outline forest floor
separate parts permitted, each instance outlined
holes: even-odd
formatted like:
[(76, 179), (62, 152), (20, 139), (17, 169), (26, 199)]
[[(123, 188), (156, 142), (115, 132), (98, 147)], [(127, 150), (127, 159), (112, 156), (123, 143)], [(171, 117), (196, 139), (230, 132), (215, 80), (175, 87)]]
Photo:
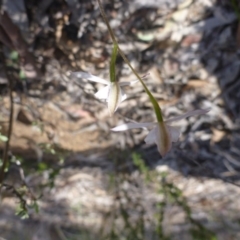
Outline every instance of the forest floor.
[[(148, 146), (143, 142), (147, 134), (145, 129), (114, 133), (110, 129), (131, 119), (138, 122), (154, 122), (155, 116), (147, 96), (139, 83), (125, 89), (128, 97), (121, 105), (113, 117), (109, 117), (105, 103), (95, 99), (94, 94), (102, 85), (73, 77), (70, 73), (74, 71), (85, 71), (103, 78), (108, 79), (109, 58), (112, 46), (110, 38), (99, 11), (97, 1), (43, 0), (39, 4), (31, 0), (16, 0), (4, 5), (13, 23), (22, 31), (17, 50), (9, 50), (7, 43), (3, 41), (14, 81), (13, 88), (14, 108), (13, 127), (9, 154), (10, 162), (4, 183), (0, 208), (0, 239), (13, 240), (135, 239), (210, 239), (231, 240), (240, 239), (240, 183), (239, 179), (240, 163), (240, 56), (240, 7), (236, 1), (201, 0), (149, 1), (133, 0), (131, 4), (127, 1), (112, 1), (103, 5), (122, 49), (141, 76), (150, 73), (145, 82), (162, 108), (166, 119), (194, 109), (212, 108), (206, 115), (190, 117), (178, 123), (182, 133), (178, 142), (173, 144), (171, 151), (162, 159), (155, 145)], [(0, 79), (1, 103), (0, 116), (1, 136), (7, 135), (11, 103), (8, 96), (7, 78), (1, 68)], [(120, 56), (117, 60), (117, 70), (119, 81), (128, 81), (136, 79)], [(24, 53), (33, 69), (29, 72), (26, 65), (20, 63), (19, 51)], [(5, 142), (0, 142), (0, 148), (4, 150)], [(12, 39), (10, 30), (6, 33)], [(27, 51), (23, 42), (29, 47)]]

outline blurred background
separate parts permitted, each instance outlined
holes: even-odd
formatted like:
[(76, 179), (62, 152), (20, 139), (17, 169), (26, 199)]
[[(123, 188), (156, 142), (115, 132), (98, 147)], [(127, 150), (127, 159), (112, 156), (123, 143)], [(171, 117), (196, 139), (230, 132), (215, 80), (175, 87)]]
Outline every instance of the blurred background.
[[(101, 1), (121, 48), (140, 75), (150, 74), (145, 81), (162, 108), (166, 119), (182, 114), (190, 110), (210, 107), (211, 111), (206, 115), (190, 117), (175, 124), (182, 129), (180, 139), (163, 159), (159, 154), (156, 145), (146, 145), (143, 141), (149, 131), (142, 129), (113, 133), (109, 129), (132, 120), (139, 122), (155, 122), (155, 117), (151, 104), (140, 83), (125, 88), (128, 98), (120, 106), (114, 116), (110, 118), (105, 104), (95, 98), (93, 94), (103, 86), (72, 76), (70, 71), (84, 71), (109, 80), (109, 62), (112, 46), (110, 37), (99, 11), (97, 0), (2, 0), (1, 5), (0, 30), (1, 53), (0, 69), (0, 163), (2, 167), (5, 158), (3, 153), (7, 150), (8, 161), (1, 191), (0, 218), (0, 239), (13, 240), (38, 240), (119, 239), (123, 240), (164, 239), (234, 240), (240, 238), (239, 198), (240, 146), (240, 5), (238, 0), (123, 0)], [(130, 81), (136, 79), (119, 55), (117, 62), (118, 81)], [(11, 127), (10, 149), (6, 148)]]

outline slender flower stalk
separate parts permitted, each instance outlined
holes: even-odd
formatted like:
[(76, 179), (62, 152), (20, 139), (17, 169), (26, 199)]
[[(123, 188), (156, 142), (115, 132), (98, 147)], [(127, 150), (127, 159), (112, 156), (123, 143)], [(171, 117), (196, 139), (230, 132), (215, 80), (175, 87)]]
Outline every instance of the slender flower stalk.
[(163, 122), (162, 112), (161, 109), (156, 100), (148, 89), (147, 87), (141, 78), (136, 71), (131, 65), (129, 61), (119, 46), (112, 29), (109, 23), (106, 15), (100, 0), (96, 0), (98, 1), (100, 11), (103, 18), (106, 24), (111, 37), (114, 45), (117, 45), (119, 53), (122, 57), (126, 63), (130, 68), (137, 78), (141, 83), (144, 89), (148, 95), (151, 102), (153, 106), (158, 122)]
[(112, 129), (112, 131), (123, 131), (136, 128), (144, 128), (153, 127), (145, 139), (146, 144), (151, 144), (155, 143), (157, 146), (159, 153), (163, 156), (165, 156), (170, 150), (172, 146), (172, 142), (177, 142), (180, 135), (180, 129), (176, 127), (170, 126), (169, 123), (175, 122), (191, 116), (199, 115), (207, 113), (211, 109), (205, 109), (203, 110), (200, 109), (196, 110), (190, 111), (184, 114), (167, 120), (162, 122), (158, 122), (142, 123), (129, 123), (118, 126)]

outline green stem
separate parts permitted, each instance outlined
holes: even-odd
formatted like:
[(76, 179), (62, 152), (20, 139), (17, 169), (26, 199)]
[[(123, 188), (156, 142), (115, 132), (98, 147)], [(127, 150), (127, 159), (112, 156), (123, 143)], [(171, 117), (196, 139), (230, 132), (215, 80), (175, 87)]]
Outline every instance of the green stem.
[(101, 14), (106, 24), (114, 45), (117, 45), (118, 49), (119, 52), (123, 59), (130, 68), (135, 75), (141, 83), (144, 89), (148, 95), (151, 102), (153, 106), (158, 122), (163, 122), (162, 112), (160, 107), (158, 103), (145, 84), (141, 78), (132, 66), (127, 58), (119, 46), (112, 29), (111, 28), (104, 10), (100, 0), (97, 0), (98, 2)]
[(118, 50), (118, 48), (117, 44), (114, 43), (114, 44), (111, 57), (110, 64), (110, 80), (111, 82), (115, 82), (116, 80), (116, 76), (115, 67)]

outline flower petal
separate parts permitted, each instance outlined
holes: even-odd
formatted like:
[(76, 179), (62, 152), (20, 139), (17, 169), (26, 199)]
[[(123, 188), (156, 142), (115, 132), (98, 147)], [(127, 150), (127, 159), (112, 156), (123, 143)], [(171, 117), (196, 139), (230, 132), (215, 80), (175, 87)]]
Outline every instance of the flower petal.
[(155, 124), (156, 123), (152, 123), (153, 122), (149, 123), (129, 123), (121, 125), (111, 129), (113, 131), (125, 131), (130, 129), (139, 128), (149, 127)]
[(110, 116), (114, 115), (113, 114), (117, 109), (121, 101), (122, 97), (122, 92), (118, 83), (119, 82), (111, 82), (110, 84), (108, 96), (107, 103), (108, 101), (108, 107)]
[(127, 99), (127, 96), (123, 90), (121, 88), (121, 102), (122, 102)]
[(164, 122), (158, 122), (158, 124), (155, 133), (155, 139), (158, 149), (159, 153), (164, 157), (169, 151), (170, 150), (172, 145), (171, 134), (169, 132), (168, 128), (165, 124)]
[(109, 86), (106, 86), (102, 88), (97, 92), (95, 93), (95, 97), (99, 99), (107, 99), (108, 98), (109, 90)]
[(179, 138), (180, 134), (180, 129), (179, 127), (167, 126), (169, 132), (171, 136), (171, 141), (173, 142), (177, 142)]
[(86, 72), (82, 72), (80, 71), (78, 72), (71, 72), (71, 74), (75, 76), (75, 77), (87, 79), (87, 80), (100, 83), (105, 84), (109, 84), (110, 82), (104, 79), (98, 77)]
[(156, 134), (155, 133), (157, 130), (155, 126), (148, 134), (144, 140), (146, 143), (147, 144), (152, 144), (156, 142)]
[(178, 121), (191, 116), (204, 114), (210, 111), (210, 108), (206, 109), (203, 109), (193, 110), (186, 113), (182, 115), (175, 117), (172, 118), (165, 121), (166, 123), (175, 122), (173, 121)]

